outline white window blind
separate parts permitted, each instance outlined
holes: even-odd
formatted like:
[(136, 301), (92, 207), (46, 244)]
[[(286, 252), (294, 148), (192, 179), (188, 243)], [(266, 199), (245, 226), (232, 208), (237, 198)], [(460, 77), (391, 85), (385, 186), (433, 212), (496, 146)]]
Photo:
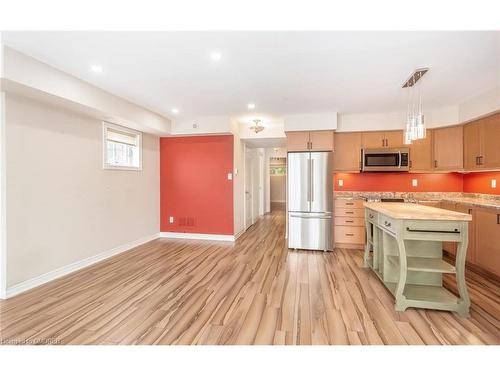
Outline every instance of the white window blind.
[(140, 132), (113, 124), (103, 122), (103, 167), (106, 169), (115, 169), (138, 170), (142, 169), (142, 162), (141, 158), (142, 152), (142, 135)]

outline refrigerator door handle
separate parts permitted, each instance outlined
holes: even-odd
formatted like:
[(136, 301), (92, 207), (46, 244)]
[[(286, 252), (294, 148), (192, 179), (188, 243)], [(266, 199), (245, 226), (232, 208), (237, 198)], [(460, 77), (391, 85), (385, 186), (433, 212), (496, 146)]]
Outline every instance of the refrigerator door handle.
[(311, 184), (311, 202), (315, 201), (314, 200), (314, 160), (315, 159), (311, 158), (311, 180), (310, 178)]

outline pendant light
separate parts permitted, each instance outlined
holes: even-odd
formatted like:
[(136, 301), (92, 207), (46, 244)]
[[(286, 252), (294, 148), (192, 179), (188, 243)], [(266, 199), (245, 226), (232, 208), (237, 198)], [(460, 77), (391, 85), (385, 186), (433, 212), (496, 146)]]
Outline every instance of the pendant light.
[(264, 130), (264, 126), (263, 126), (259, 124), (261, 121), (260, 119), (256, 119), (252, 121), (256, 124), (251, 126), (250, 125), (250, 129), (254, 131), (255, 133), (259, 133), (260, 131)]
[(415, 92), (415, 86), (420, 79), (428, 70), (428, 68), (422, 68), (416, 70), (404, 83), (402, 87), (408, 89), (408, 98), (406, 122), (404, 132), (404, 144), (410, 144), (416, 140), (426, 138), (426, 129), (422, 105), (422, 100), (421, 83), (418, 87), (418, 93)]

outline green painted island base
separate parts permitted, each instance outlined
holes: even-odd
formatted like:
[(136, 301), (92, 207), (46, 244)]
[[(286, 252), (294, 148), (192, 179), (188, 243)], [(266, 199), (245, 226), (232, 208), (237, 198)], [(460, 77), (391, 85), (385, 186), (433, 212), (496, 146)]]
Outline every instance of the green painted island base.
[[(447, 221), (434, 221), (396, 220), (382, 215), (366, 208), (365, 216), (367, 235), (364, 258), (364, 266), (372, 269), (395, 298), (395, 311), (404, 311), (409, 307), (454, 311), (466, 318), (469, 314), (470, 302), (466, 287), (464, 273), (468, 226), (467, 222)], [(442, 241), (454, 241), (458, 243), (457, 257), (455, 266), (442, 260)], [(443, 273), (451, 273), (456, 275), (458, 289), (460, 296), (455, 295), (442, 286), (442, 277)]]

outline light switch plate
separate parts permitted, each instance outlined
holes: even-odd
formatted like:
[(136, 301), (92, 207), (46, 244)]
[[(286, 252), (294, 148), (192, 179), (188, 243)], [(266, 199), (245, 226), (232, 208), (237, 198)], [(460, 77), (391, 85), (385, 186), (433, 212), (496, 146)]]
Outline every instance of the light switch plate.
[(412, 185), (413, 187), (417, 187), (418, 185), (418, 181), (415, 177), (415, 179), (412, 179)]
[(496, 188), (497, 184), (496, 186), (496, 179), (492, 179), (491, 182), (491, 188)]
[(233, 177), (232, 173), (228, 173), (227, 175), (227, 179), (230, 180), (234, 179), (233, 178)]
[(339, 179), (338, 182), (338, 186), (342, 187), (344, 182), (342, 179)]
[(169, 223), (174, 223), (174, 218), (175, 217), (171, 216), (169, 218)]

